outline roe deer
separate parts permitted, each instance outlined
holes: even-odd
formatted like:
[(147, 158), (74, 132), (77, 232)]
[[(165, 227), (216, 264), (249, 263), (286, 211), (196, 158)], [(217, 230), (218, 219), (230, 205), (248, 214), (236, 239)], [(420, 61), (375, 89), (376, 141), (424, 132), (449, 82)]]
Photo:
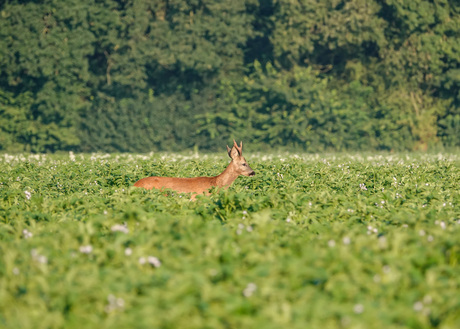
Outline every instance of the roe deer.
[(154, 176), (141, 179), (134, 184), (134, 186), (149, 189), (170, 189), (180, 193), (193, 193), (192, 198), (194, 200), (197, 194), (209, 194), (209, 190), (214, 186), (219, 187), (228, 188), (239, 175), (250, 176), (254, 176), (255, 172), (250, 167), (242, 155), (242, 141), (239, 147), (234, 139), (234, 144), (231, 149), (227, 146), (228, 155), (232, 160), (225, 170), (220, 175), (212, 177), (176, 178), (178, 177), (160, 177)]

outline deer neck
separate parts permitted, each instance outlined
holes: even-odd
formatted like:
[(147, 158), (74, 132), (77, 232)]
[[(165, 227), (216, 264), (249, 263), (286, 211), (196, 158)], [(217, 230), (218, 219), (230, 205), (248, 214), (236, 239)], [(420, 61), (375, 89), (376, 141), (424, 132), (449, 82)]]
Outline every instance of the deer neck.
[(235, 170), (233, 166), (233, 160), (227, 167), (220, 175), (216, 176), (216, 182), (218, 187), (229, 187), (233, 182), (239, 175)]

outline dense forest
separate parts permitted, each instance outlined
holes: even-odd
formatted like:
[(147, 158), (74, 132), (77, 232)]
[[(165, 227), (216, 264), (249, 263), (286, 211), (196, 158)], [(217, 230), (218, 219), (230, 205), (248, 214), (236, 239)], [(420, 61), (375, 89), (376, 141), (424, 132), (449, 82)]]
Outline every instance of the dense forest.
[(220, 150), (233, 138), (245, 141), (248, 149), (276, 148), (308, 152), (372, 150), (402, 151), (411, 150), (450, 150), (460, 148), (460, 3), (456, 0), (148, 0), (3, 0), (0, 5), (0, 151), (11, 152), (99, 151), (114, 152), (199, 149), (212, 151)]

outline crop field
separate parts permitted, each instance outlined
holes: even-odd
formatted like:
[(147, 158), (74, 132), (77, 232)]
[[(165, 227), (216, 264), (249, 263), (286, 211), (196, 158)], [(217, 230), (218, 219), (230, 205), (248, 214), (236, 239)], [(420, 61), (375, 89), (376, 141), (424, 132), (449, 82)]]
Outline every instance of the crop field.
[(210, 196), (201, 196), (190, 202), (190, 195), (146, 190), (131, 186), (137, 179), (153, 175), (190, 177), (218, 175), (228, 163), (228, 156), (224, 152), (215, 155), (133, 154), (0, 155), (0, 328), (335, 328), (460, 328), (460, 156), (455, 154), (283, 155), (244, 154), (257, 175), (238, 178), (228, 190), (213, 190)]

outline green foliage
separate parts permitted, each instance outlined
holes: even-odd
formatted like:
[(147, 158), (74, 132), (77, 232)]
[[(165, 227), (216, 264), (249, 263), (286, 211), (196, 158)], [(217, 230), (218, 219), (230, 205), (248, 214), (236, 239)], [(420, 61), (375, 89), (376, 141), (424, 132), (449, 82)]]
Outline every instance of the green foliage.
[(455, 1), (336, 0), (276, 1), (237, 0), (230, 2), (214, 0), (198, 1), (119, 1), (113, 0), (29, 1), (9, 0), (0, 4), (0, 113), (1, 149), (11, 151), (54, 152), (58, 150), (117, 151), (181, 150), (194, 147), (215, 151), (222, 140), (235, 133), (253, 140), (258, 147), (266, 145), (314, 151), (329, 150), (421, 150), (459, 147), (460, 85), (459, 7)]
[(380, 7), (377, 1), (356, 0), (343, 2), (335, 0), (319, 1), (314, 0), (304, 1), (294, 1), (282, 0), (276, 2), (272, 18), (273, 30), (270, 37), (274, 50), (274, 54), (283, 66), (288, 67), (306, 64), (317, 66), (327, 66), (335, 71), (344, 69), (344, 65), (349, 61), (358, 58), (365, 64), (370, 63), (373, 58), (372, 47), (384, 48), (387, 42), (383, 34), (387, 23), (379, 15)]
[(328, 80), (310, 68), (295, 67), (293, 70), (280, 72), (269, 64), (265, 68), (255, 61), (254, 72), (248, 78), (233, 85), (227, 81), (223, 82), (221, 88), (223, 104), (219, 108), (227, 108), (231, 111), (218, 111), (201, 116), (201, 133), (207, 134), (211, 139), (220, 136), (228, 139), (234, 136), (257, 143), (284, 146), (294, 149), (304, 149), (315, 152), (327, 150), (370, 149), (381, 147), (374, 134), (372, 118), (374, 114), (367, 102), (373, 91), (371, 87), (366, 87), (355, 81), (341, 90), (332, 90)]
[[(17, 4), (6, 4), (1, 7), (0, 34), (0, 65), (2, 88), (11, 99), (4, 104), (9, 108), (20, 104), (21, 117), (13, 120), (27, 121), (29, 128), (22, 130), (21, 124), (9, 131), (10, 139), (17, 141), (21, 146), (18, 150), (38, 152), (64, 150), (77, 146), (79, 142), (76, 132), (76, 124), (78, 111), (85, 106), (84, 96), (88, 93), (84, 82), (88, 75), (85, 63), (82, 59), (90, 50), (91, 37), (83, 26), (73, 26), (70, 20), (81, 8), (72, 8), (69, 1), (69, 7), (59, 10), (55, 9), (61, 3), (56, 1), (43, 6), (35, 3)], [(1, 120), (8, 120), (10, 110), (3, 110)], [(80, 2), (75, 1), (74, 5)]]
[[(241, 73), (243, 65), (243, 52), (241, 47), (252, 30), (247, 28), (249, 17), (245, 12), (245, 1), (235, 1), (230, 4), (220, 4), (177, 1), (159, 2), (152, 5), (150, 1), (127, 2), (123, 7), (112, 10), (105, 15), (109, 21), (94, 28), (94, 34), (101, 43), (101, 47), (96, 49), (90, 64), (99, 76), (98, 85), (94, 88), (93, 103), (83, 115), (82, 130), (82, 149), (88, 151), (102, 149), (109, 151), (141, 151), (161, 149), (179, 150), (190, 147), (200, 141), (190, 137), (197, 128), (193, 115), (209, 109), (209, 105), (202, 106), (195, 104), (220, 77)], [(119, 31), (112, 37), (107, 31)]]
[(337, 155), (324, 157), (299, 155), (246, 155), (257, 176), (238, 178), (230, 188), (190, 202), (187, 195), (171, 195), (131, 187), (135, 181), (147, 175), (190, 176), (219, 174), (227, 163), (224, 153), (213, 156), (183, 156), (175, 154), (143, 155), (66, 154), (56, 155), (3, 155), (0, 160), (0, 324), (6, 328), (81, 328), (82, 324), (99, 328), (166, 327), (209, 328), (303, 328), (307, 327), (438, 328), (459, 327), (459, 306), (460, 250), (458, 245), (460, 209), (458, 189), (460, 158), (453, 155)]
[(27, 115), (27, 107), (30, 102), (27, 98), (27, 94), (21, 95), (23, 102), (17, 99), (10, 93), (0, 91), (0, 146), (3, 151), (13, 151), (19, 149), (25, 146), (21, 143), (21, 137), (25, 139), (24, 141), (27, 142), (27, 132), (33, 130), (33, 127), (30, 127), (31, 120), (28, 120)]

